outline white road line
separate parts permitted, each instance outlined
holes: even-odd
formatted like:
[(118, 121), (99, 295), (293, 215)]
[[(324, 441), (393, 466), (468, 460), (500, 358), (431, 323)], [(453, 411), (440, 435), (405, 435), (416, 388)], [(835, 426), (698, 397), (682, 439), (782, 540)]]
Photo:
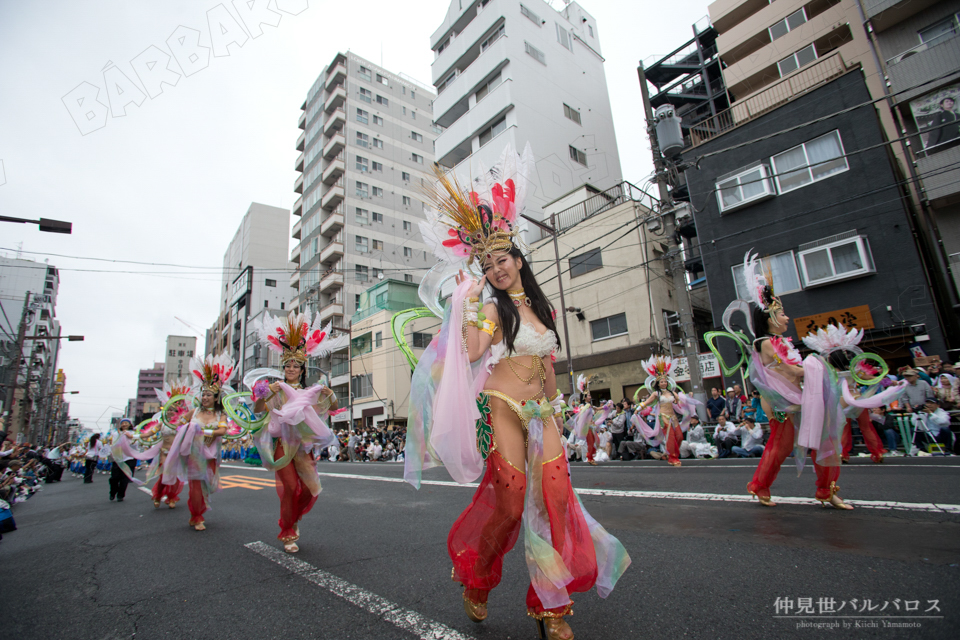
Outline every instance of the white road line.
[(258, 467), (249, 465), (239, 466), (238, 465), (220, 464), (220, 468), (224, 468), (239, 469), (257, 471), (265, 472), (269, 470), (262, 467)]
[[(749, 502), (756, 499), (746, 494), (725, 494), (643, 491), (574, 488), (575, 492), (581, 495), (649, 499), (664, 499), (721, 502)], [(956, 514), (960, 514), (960, 505), (933, 503), (910, 503), (890, 501), (846, 500), (844, 501), (855, 507), (886, 510), (899, 510)], [(324, 476), (394, 483), (404, 483), (404, 479), (354, 474), (320, 473)], [(775, 503), (806, 505), (813, 503), (814, 499), (806, 497), (783, 497), (773, 496)], [(423, 480), (423, 485), (477, 488), (477, 483), (460, 484), (452, 481), (433, 481)]]
[(303, 561), (289, 555), (260, 541), (255, 541), (244, 546), (249, 549), (280, 565), (295, 574), (325, 589), (350, 603), (423, 640), (474, 640), (473, 638), (390, 601)]

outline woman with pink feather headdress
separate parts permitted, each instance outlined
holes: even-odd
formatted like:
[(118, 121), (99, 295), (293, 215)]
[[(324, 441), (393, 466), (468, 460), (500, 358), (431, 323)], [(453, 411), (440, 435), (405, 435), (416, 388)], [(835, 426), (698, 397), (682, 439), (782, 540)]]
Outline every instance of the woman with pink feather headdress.
[[(648, 375), (644, 385), (650, 393), (646, 399), (639, 405), (634, 415), (634, 425), (649, 442), (658, 439), (665, 440), (668, 464), (675, 467), (680, 467), (680, 443), (699, 402), (683, 393), (671, 375), (677, 366), (677, 360), (671, 357), (655, 355), (641, 363)], [(640, 415), (648, 406), (654, 409), (656, 421), (652, 431)], [(640, 389), (634, 394), (637, 402)]]
[(311, 324), (310, 314), (290, 312), (286, 317), (274, 317), (268, 314), (255, 325), (261, 343), (268, 349), (279, 354), (283, 370), (283, 380), (268, 383), (263, 377), (252, 385), (255, 413), (270, 412), (268, 425), (255, 434), (254, 439), (264, 467), (275, 472), (276, 487), (280, 500), (279, 539), (288, 553), (296, 553), (299, 549), (297, 542), (300, 538), (299, 521), (313, 508), (321, 489), (313, 452), (314, 446), (327, 447), (336, 440), (325, 419), (337, 406), (337, 399), (331, 388), (319, 383), (306, 388), (307, 361), (311, 357), (322, 357), (346, 345), (349, 335), (331, 336), (331, 323), (322, 328), (319, 313)]
[(191, 372), (195, 380), (194, 392), (199, 398), (199, 407), (189, 411), (183, 416), (164, 463), (161, 482), (165, 485), (176, 487), (179, 483), (188, 483), (188, 506), (191, 516), (189, 523), (195, 530), (202, 531), (206, 529), (204, 514), (210, 507), (209, 496), (219, 490), (219, 467), (222, 436), (227, 433), (229, 420), (223, 409), (222, 398), (232, 391), (228, 385), (234, 374), (234, 360), (224, 353), (217, 356), (209, 355), (204, 359), (194, 356), (190, 363)]

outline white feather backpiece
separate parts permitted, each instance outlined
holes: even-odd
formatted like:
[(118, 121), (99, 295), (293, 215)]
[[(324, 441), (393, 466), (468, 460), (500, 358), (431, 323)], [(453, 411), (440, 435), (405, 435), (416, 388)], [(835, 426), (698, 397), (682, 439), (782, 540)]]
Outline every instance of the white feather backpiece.
[(858, 345), (863, 337), (863, 330), (854, 328), (847, 331), (842, 324), (838, 325), (829, 324), (826, 328), (820, 328), (814, 333), (809, 334), (802, 339), (807, 347), (823, 355), (841, 349), (860, 352)]

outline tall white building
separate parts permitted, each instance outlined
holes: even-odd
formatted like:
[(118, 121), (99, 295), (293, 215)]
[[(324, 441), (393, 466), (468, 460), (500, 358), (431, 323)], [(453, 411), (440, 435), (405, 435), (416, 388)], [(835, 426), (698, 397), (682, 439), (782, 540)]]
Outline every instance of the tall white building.
[(207, 354), (227, 352), (236, 362), (239, 376), (254, 366), (258, 350), (256, 340), (251, 340), (248, 324), (265, 308), (275, 315), (288, 312), (295, 292), (290, 286), (289, 246), (290, 212), (285, 209), (252, 202), (224, 254), (219, 317), (208, 333), (206, 348)]
[[(422, 242), (417, 223), (424, 218), (419, 186), (429, 175), (434, 158), (433, 94), (424, 86), (350, 53), (338, 53), (320, 74), (308, 92), (299, 123), (301, 132), (296, 149), (302, 152), (297, 161), (295, 191), (301, 194), (291, 212), (300, 218), (293, 227), (293, 238), (298, 241), (290, 257), (295, 270), (289, 282), (296, 292), (291, 307), (319, 312), (324, 322), (331, 321), (335, 327), (347, 328), (352, 315), (360, 308), (360, 294), (383, 277), (417, 283), (435, 261)], [(330, 362), (311, 363), (311, 376), (317, 366), (332, 372), (332, 387), (346, 391), (346, 353), (334, 355)]]
[(445, 130), (436, 140), (436, 158), (443, 167), (457, 167), (458, 175), (476, 175), (480, 162), (489, 169), (509, 142), (518, 152), (529, 142), (537, 160), (533, 186), (526, 202), (528, 214), (538, 218), (544, 205), (572, 192), (585, 183), (603, 191), (621, 182), (622, 176), (596, 20), (574, 1), (557, 11), (541, 0), (452, 0), (443, 22), (430, 39), (435, 56), (431, 76), (438, 95), (433, 106), (435, 123)]
[[(161, 379), (168, 382), (190, 376), (190, 360), (196, 353), (196, 337), (188, 336), (169, 335), (166, 340), (166, 347)], [(142, 410), (144, 402), (151, 402), (150, 393), (153, 388), (163, 386), (150, 383), (138, 392), (138, 409)], [(161, 367), (155, 366), (154, 370), (141, 370), (141, 375), (146, 371), (157, 371)]]

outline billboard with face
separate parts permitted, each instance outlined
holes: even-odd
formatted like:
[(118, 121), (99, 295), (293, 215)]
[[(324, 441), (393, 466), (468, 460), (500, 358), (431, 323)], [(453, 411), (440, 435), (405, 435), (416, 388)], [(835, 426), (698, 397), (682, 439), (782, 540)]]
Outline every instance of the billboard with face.
[(929, 152), (936, 152), (938, 147), (946, 148), (946, 144), (960, 139), (960, 83), (941, 88), (914, 100), (910, 102), (910, 108), (918, 127), (923, 146), (923, 150)]

